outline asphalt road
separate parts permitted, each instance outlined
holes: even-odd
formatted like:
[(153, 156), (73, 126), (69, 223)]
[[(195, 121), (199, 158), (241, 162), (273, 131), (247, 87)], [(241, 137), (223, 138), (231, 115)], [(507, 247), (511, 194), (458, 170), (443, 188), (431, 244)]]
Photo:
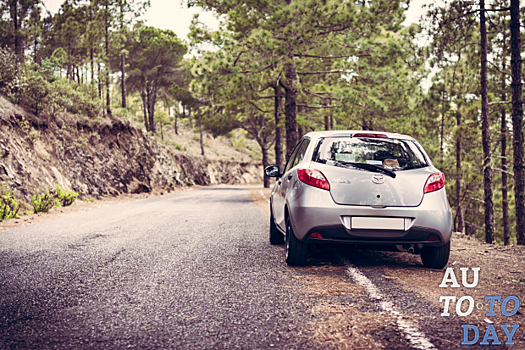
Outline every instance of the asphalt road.
[[(292, 268), (285, 265), (283, 245), (273, 246), (268, 243), (269, 216), (266, 190), (245, 186), (214, 186), (192, 191), (81, 210), (52, 220), (0, 232), (0, 349), (366, 349), (462, 349), (462, 324), (473, 323), (484, 329), (486, 320), (441, 317), (442, 307), (423, 294), (435, 291), (443, 277), (443, 271), (425, 269), (416, 255), (326, 247), (312, 247), (306, 267)], [(514, 337), (516, 345), (491, 346), (491, 348), (523, 348), (524, 337), (521, 327)], [(419, 283), (416, 291), (402, 280)], [(475, 344), (468, 349), (487, 349), (486, 345)], [(500, 295), (522, 295), (512, 289)], [(459, 261), (465, 248), (453, 258)], [(517, 317), (505, 322), (520, 323)], [(457, 266), (470, 266), (465, 260)]]
[(319, 348), (311, 342), (307, 324), (311, 316), (305, 303), (285, 275), (286, 267), (279, 249), (271, 246), (267, 241), (268, 215), (250, 199), (248, 187), (219, 186), (154, 198), (139, 200), (71, 214), (51, 221), (0, 232), (0, 348), (5, 349), (218, 349)]

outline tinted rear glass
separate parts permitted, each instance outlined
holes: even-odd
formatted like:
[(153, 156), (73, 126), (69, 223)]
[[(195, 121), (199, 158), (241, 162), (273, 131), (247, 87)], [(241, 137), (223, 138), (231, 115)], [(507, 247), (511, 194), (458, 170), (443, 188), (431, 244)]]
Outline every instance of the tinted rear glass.
[(313, 161), (325, 164), (339, 166), (351, 166), (351, 163), (363, 163), (381, 166), (388, 169), (397, 170), (405, 170), (425, 167), (429, 165), (424, 156), (417, 146), (413, 141), (387, 138), (345, 137), (328, 137), (320, 139), (313, 157)]

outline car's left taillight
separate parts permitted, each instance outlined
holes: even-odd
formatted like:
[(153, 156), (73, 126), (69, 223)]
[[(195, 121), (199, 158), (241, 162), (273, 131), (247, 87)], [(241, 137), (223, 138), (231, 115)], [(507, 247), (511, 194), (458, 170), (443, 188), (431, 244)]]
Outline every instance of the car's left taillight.
[(304, 183), (318, 188), (326, 190), (330, 190), (330, 186), (324, 175), (320, 171), (313, 169), (297, 169), (299, 179)]
[(426, 182), (425, 186), (424, 187), (424, 193), (427, 193), (436, 191), (444, 187), (445, 183), (445, 177), (443, 173), (435, 173), (431, 175), (430, 175)]

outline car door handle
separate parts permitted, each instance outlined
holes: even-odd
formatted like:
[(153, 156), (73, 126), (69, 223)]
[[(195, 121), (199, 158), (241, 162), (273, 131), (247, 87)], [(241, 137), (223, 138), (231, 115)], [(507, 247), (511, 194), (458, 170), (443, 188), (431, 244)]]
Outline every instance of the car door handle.
[(287, 179), (290, 180), (291, 180), (292, 176), (292, 174), (291, 174), (289, 175), (288, 175)]

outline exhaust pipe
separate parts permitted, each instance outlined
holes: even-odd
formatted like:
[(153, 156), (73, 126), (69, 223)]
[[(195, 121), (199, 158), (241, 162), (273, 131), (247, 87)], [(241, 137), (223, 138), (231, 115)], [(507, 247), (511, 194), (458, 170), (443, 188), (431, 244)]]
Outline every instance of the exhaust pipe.
[(407, 252), (411, 254), (414, 254), (415, 250), (413, 246), (412, 246), (408, 248)]

